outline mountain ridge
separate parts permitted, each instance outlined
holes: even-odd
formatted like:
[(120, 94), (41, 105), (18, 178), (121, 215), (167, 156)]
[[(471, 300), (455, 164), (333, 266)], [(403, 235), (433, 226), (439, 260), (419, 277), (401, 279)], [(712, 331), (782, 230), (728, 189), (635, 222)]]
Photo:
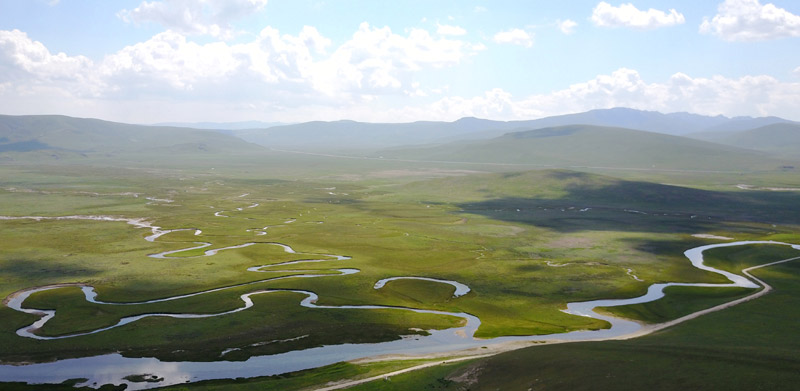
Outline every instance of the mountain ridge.
[(762, 126), (777, 123), (796, 123), (779, 117), (743, 117), (707, 116), (684, 112), (664, 114), (659, 112), (624, 108), (590, 110), (586, 112), (547, 117), (533, 120), (498, 121), (473, 117), (464, 117), (452, 122), (438, 121), (421, 121), (401, 123), (375, 123), (346, 120), (332, 121), (316, 121), (273, 127), (266, 129), (252, 129), (233, 131), (234, 135), (250, 142), (269, 147), (299, 149), (380, 149), (405, 145), (418, 145), (444, 143), (458, 140), (489, 139), (513, 131), (578, 124), (628, 128), (680, 136), (707, 131), (723, 132), (728, 130)]
[(83, 154), (90, 153), (114, 154), (121, 153), (141, 153), (159, 150), (168, 153), (212, 153), (235, 150), (256, 150), (262, 148), (234, 137), (211, 131), (177, 127), (135, 125), (90, 118), (80, 118), (58, 115), (39, 115), (17, 116), (0, 115), (0, 152), (23, 152), (37, 150), (50, 150)]
[(567, 168), (614, 168), (636, 170), (697, 170), (720, 171), (748, 171), (760, 169), (776, 169), (782, 166), (782, 161), (765, 152), (756, 151), (677, 136), (625, 128), (588, 125), (568, 125), (507, 133), (489, 140), (470, 140), (430, 146), (388, 149), (378, 152), (383, 158), (428, 161), (445, 161), (475, 163), (510, 164)]

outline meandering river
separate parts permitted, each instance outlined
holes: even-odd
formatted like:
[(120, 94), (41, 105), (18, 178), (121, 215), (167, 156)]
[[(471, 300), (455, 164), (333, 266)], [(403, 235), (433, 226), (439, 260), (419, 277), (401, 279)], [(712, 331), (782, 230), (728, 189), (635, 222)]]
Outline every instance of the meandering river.
[[(674, 282), (650, 285), (647, 294), (634, 298), (568, 303), (566, 313), (606, 320), (612, 325), (609, 329), (578, 331), (559, 334), (531, 336), (512, 336), (481, 340), (472, 337), (480, 325), (480, 320), (471, 314), (374, 305), (323, 306), (315, 304), (319, 298), (314, 292), (302, 290), (289, 290), (305, 296), (298, 304), (304, 307), (344, 310), (348, 311), (359, 310), (388, 309), (455, 316), (465, 319), (465, 326), (444, 330), (432, 330), (428, 336), (411, 336), (383, 343), (331, 345), (272, 355), (252, 357), (245, 362), (167, 362), (152, 358), (127, 358), (117, 354), (61, 360), (54, 362), (23, 365), (0, 365), (0, 381), (19, 381), (33, 383), (59, 383), (68, 379), (84, 378), (89, 380), (81, 385), (128, 384), (128, 389), (133, 390), (211, 379), (265, 376), (318, 367), (342, 361), (387, 354), (421, 354), (453, 351), (517, 341), (600, 340), (634, 335), (642, 330), (642, 324), (596, 313), (595, 308), (634, 304), (652, 301), (664, 296), (663, 289), (670, 286), (733, 287), (759, 288), (759, 285), (743, 276), (714, 268), (703, 263), (703, 252), (712, 248), (758, 244), (786, 245), (800, 250), (800, 245), (769, 241), (742, 241), (707, 245), (688, 250), (684, 253), (694, 267), (726, 276), (730, 283), (723, 284), (689, 283)], [(272, 242), (249, 242), (243, 244), (205, 251), (202, 256), (212, 256), (221, 251), (257, 245), (281, 246), (286, 253), (309, 255), (319, 258), (297, 260), (248, 268), (252, 272), (297, 272), (302, 274), (277, 277), (189, 294), (135, 303), (112, 303), (99, 300), (93, 287), (85, 284), (71, 284), (80, 286), (87, 301), (100, 304), (115, 305), (143, 304), (174, 300), (278, 279), (335, 277), (359, 273), (358, 269), (335, 269), (326, 271), (333, 273), (311, 274), (307, 271), (287, 270), (286, 266), (306, 263), (340, 261), (350, 259), (342, 255), (297, 253), (290, 245)], [(19, 336), (41, 340), (71, 338), (101, 332), (149, 317), (200, 318), (225, 315), (246, 310), (254, 305), (251, 296), (287, 290), (258, 290), (241, 295), (243, 306), (216, 314), (175, 314), (155, 313), (124, 317), (117, 324), (88, 332), (54, 337), (43, 337), (34, 333), (55, 315), (55, 311), (26, 308), (23, 303), (33, 293), (65, 286), (55, 285), (19, 291), (6, 301), (9, 308), (40, 316), (38, 321), (17, 331)], [(140, 228), (150, 228), (153, 234), (145, 238), (151, 242), (168, 233), (183, 230), (194, 230), (198, 236), (203, 232), (194, 228), (163, 230), (140, 219), (128, 219), (103, 216), (73, 216), (48, 218), (31, 216), (21, 217), (0, 216), (0, 219), (77, 219), (107, 221), (123, 221)], [(392, 281), (400, 279), (417, 279), (452, 285), (455, 289), (454, 298), (469, 294), (470, 288), (463, 283), (418, 276), (398, 276), (377, 281), (373, 289), (380, 289)], [(136, 374), (151, 374), (165, 380), (156, 383), (131, 382), (123, 377)], [(213, 244), (206, 242), (196, 242), (193, 247), (149, 255), (155, 258), (164, 258), (183, 251), (208, 247)]]

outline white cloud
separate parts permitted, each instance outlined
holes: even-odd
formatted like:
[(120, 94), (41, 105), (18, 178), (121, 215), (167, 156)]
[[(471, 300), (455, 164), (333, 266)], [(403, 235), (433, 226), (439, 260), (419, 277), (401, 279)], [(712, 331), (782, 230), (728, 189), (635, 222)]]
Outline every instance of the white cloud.
[(468, 32), (463, 28), (458, 26), (446, 25), (442, 25), (438, 24), (437, 33), (441, 35), (445, 35), (458, 36), (464, 35)]
[(377, 28), (370, 27), (368, 23), (362, 23), (353, 37), (335, 50), (330, 57), (315, 64), (311, 79), (316, 89), (331, 96), (340, 93), (382, 94), (392, 90), (399, 91), (401, 86), (410, 84), (410, 74), (425, 68), (442, 68), (456, 65), (464, 58), (482, 49), (480, 46), (473, 46), (463, 41), (444, 38), (434, 38), (425, 30), (413, 29), (405, 36), (394, 34), (389, 27)]
[(70, 56), (64, 53), (53, 54), (40, 42), (30, 39), (27, 34), (18, 30), (6, 31), (0, 30), (0, 84), (13, 83), (21, 90), (25, 90), (29, 93), (36, 88), (46, 87), (52, 84), (60, 84), (65, 89), (74, 93), (88, 94), (95, 93), (97, 89), (91, 89), (94, 83), (91, 71), (94, 65), (91, 60), (83, 56)]
[(243, 60), (234, 56), (234, 51), (242, 51), (219, 42), (203, 45), (188, 41), (185, 36), (173, 31), (166, 31), (155, 36), (147, 41), (126, 47), (116, 53), (106, 57), (100, 68), (103, 75), (112, 83), (115, 90), (131, 93), (146, 90), (151, 93), (170, 89), (190, 91), (194, 89), (196, 83), (211, 80), (224, 80), (226, 76), (237, 70)]
[[(682, 73), (676, 73), (663, 83), (647, 83), (636, 70), (621, 68), (608, 75), (599, 75), (591, 80), (571, 85), (567, 88), (549, 93), (516, 98), (502, 89), (493, 89), (480, 96), (470, 98), (456, 97), (446, 97), (425, 108), (438, 119), (455, 119), (466, 116), (474, 116), (496, 119), (529, 119), (584, 111), (601, 108), (626, 107), (664, 112), (690, 112), (708, 115), (725, 115), (729, 116), (750, 115), (755, 116), (776, 115), (798, 120), (796, 109), (800, 103), (800, 83), (785, 83), (767, 75), (745, 76), (736, 79), (717, 76), (709, 78), (694, 78)], [(424, 115), (423, 111), (408, 109), (411, 114)]]
[(117, 15), (125, 21), (138, 23), (149, 22), (155, 22), (168, 29), (186, 34), (192, 34), (209, 35), (217, 37), (229, 37), (234, 34), (230, 23), (237, 19), (252, 13), (260, 11), (267, 4), (267, 0), (162, 0), (160, 1), (145, 1), (132, 10), (122, 10)]
[(763, 5), (757, 0), (727, 0), (718, 6), (718, 12), (711, 20), (705, 19), (700, 27), (700, 32), (712, 34), (728, 41), (757, 41), (789, 37), (800, 37), (800, 16), (794, 14), (771, 3)]
[(489, 10), (485, 7), (481, 6), (475, 6), (473, 10), (474, 13), (481, 13), (486, 12)]
[(606, 27), (629, 27), (639, 29), (652, 29), (686, 23), (683, 15), (674, 9), (670, 9), (668, 13), (651, 8), (646, 11), (639, 10), (631, 3), (622, 4), (617, 8), (605, 2), (600, 2), (594, 9), (591, 19), (597, 26)]
[(514, 29), (499, 32), (494, 35), (494, 41), (498, 43), (505, 44), (512, 44), (526, 47), (530, 48), (533, 44), (533, 37), (528, 33), (522, 29), (514, 28)]
[[(427, 70), (455, 67), (486, 46), (416, 28), (399, 34), (386, 27), (375, 27), (363, 22), (346, 42), (336, 45), (310, 25), (293, 34), (284, 34), (273, 28), (266, 28), (247, 42), (233, 44), (221, 41), (199, 44), (184, 33), (169, 30), (94, 61), (85, 57), (52, 52), (42, 43), (31, 39), (24, 31), (0, 31), (0, 105), (6, 113), (33, 113), (52, 112), (136, 122), (153, 122), (173, 120), (226, 120), (270, 116), (272, 120), (295, 121), (347, 118), (372, 121), (453, 120), (467, 115), (498, 119), (524, 119), (619, 106), (666, 112), (686, 111), (712, 115), (775, 115), (799, 120), (796, 107), (800, 107), (800, 79), (787, 82), (765, 75), (698, 77), (677, 73), (665, 81), (644, 80), (636, 70), (624, 68), (548, 93), (517, 97), (499, 87), (473, 97), (452, 96), (449, 87), (426, 85), (418, 75)], [(505, 42), (532, 46), (532, 38), (522, 31), (529, 40), (511, 30)], [(792, 72), (800, 78), (800, 67), (796, 67)], [(407, 108), (397, 102), (409, 102)]]
[(0, 100), (6, 110), (25, 107), (66, 114), (95, 116), (88, 108), (103, 106), (105, 111), (115, 104), (133, 107), (189, 107), (193, 102), (200, 107), (251, 105), (275, 112), (290, 111), (297, 112), (312, 108), (327, 107), (331, 110), (375, 100), (380, 97), (424, 97), (427, 93), (424, 87), (416, 84), (415, 74), (424, 70), (452, 67), (486, 46), (447, 37), (435, 36), (425, 30), (413, 29), (404, 34), (396, 34), (387, 27), (374, 28), (364, 22), (347, 42), (331, 48), (331, 41), (312, 27), (306, 26), (297, 35), (283, 34), (269, 26), (249, 42), (233, 44), (221, 41), (202, 44), (193, 41), (185, 34), (170, 30), (158, 34), (146, 41), (125, 47), (95, 63), (86, 57), (51, 53), (42, 43), (34, 41), (21, 31), (0, 31)]
[(565, 34), (568, 35), (572, 34), (574, 32), (574, 28), (577, 26), (577, 22), (574, 21), (569, 19), (565, 19), (567, 20), (559, 20), (557, 21), (557, 25), (560, 31)]

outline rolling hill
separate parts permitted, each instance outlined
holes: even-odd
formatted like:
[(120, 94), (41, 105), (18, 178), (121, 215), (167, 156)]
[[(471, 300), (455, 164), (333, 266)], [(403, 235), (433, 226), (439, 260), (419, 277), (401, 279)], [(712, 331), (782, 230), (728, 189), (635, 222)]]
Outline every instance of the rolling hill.
[(76, 155), (86, 156), (93, 155), (152, 154), (209, 154), (239, 152), (256, 152), (264, 149), (231, 136), (210, 131), (182, 128), (132, 125), (92, 119), (85, 119), (51, 115), (19, 116), (0, 115), (0, 152), (5, 154), (43, 151), (57, 153), (66, 157)]
[(747, 130), (723, 132), (706, 132), (690, 135), (694, 138), (737, 147), (757, 150), (771, 153), (785, 157), (800, 159), (800, 124), (792, 123), (778, 123)]
[(781, 166), (781, 161), (772, 158), (766, 153), (675, 136), (622, 128), (585, 125), (571, 125), (509, 133), (494, 139), (451, 143), (443, 145), (419, 148), (406, 148), (381, 151), (380, 156), (384, 158), (416, 160), (489, 163), (581, 168), (606, 167), (648, 170), (652, 169), (667, 170), (713, 170), (728, 171), (774, 169)]

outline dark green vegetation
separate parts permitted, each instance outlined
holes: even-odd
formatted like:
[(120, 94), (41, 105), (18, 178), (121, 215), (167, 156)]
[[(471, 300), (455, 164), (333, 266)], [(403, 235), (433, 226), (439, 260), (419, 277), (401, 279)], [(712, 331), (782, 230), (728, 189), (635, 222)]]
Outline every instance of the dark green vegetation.
[[(478, 337), (554, 333), (606, 327), (605, 322), (561, 313), (567, 302), (641, 295), (654, 282), (726, 282), (719, 276), (694, 269), (681, 253), (689, 248), (717, 241), (690, 236), (710, 233), (740, 239), (799, 242), (800, 203), (795, 192), (765, 190), (769, 187), (800, 187), (800, 180), (788, 163), (767, 154), (632, 130), (581, 126), (528, 131), (465, 146), (459, 153), (477, 163), (451, 163), (381, 159), (356, 159), (269, 151), (221, 133), (112, 124), (61, 117), (4, 118), (0, 172), (0, 216), (103, 215), (144, 219), (165, 229), (188, 228), (146, 242), (150, 231), (120, 222), (73, 220), (0, 220), (0, 298), (32, 286), (76, 282), (94, 286), (103, 302), (137, 302), (225, 287), (230, 289), (173, 301), (125, 306), (86, 303), (78, 287), (65, 287), (32, 295), (25, 306), (57, 310), (57, 316), (36, 332), (43, 336), (66, 335), (113, 325), (122, 317), (145, 313), (219, 313), (243, 306), (240, 295), (262, 289), (301, 289), (319, 294), (319, 305), (387, 305), (471, 313), (483, 320)], [(38, 318), (0, 306), (0, 361), (36, 361), (119, 352), (127, 356), (152, 356), (173, 360), (221, 360), (233, 360), (333, 343), (387, 341), (425, 329), (454, 327), (460, 319), (390, 310), (309, 309), (298, 306), (303, 294), (278, 292), (253, 295), (254, 307), (238, 313), (206, 319), (149, 318), (97, 334), (52, 341), (36, 341), (16, 336), (15, 331)], [(626, 316), (657, 323), (748, 294), (743, 290), (674, 289), (661, 302), (614, 310)], [(347, 363), (272, 380), (275, 389), (290, 389), (405, 367), (409, 363), (388, 363), (364, 368)], [(720, 250), (709, 261), (733, 270), (793, 253), (793, 249), (755, 246)], [(376, 280), (394, 276), (421, 276), (459, 281), (473, 288), (468, 295), (453, 299), (450, 285), (408, 280), (393, 281), (380, 290), (372, 289)], [(248, 272), (246, 268), (301, 259), (333, 259), (324, 254), (351, 256), (349, 260), (299, 264), (267, 273)], [(621, 165), (635, 170), (596, 169), (526, 171), (534, 161), (557, 165)], [(536, 347), (553, 350), (552, 357), (566, 357), (584, 344)], [(197, 246), (196, 242), (213, 243), (209, 248), (175, 253), (160, 260), (147, 255)], [(687, 350), (668, 350), (660, 341), (650, 354), (681, 358)], [(439, 387), (455, 387), (458, 382), (446, 376), (451, 369), (442, 366)], [(256, 244), (203, 257), (205, 251), (251, 242)], [(321, 277), (262, 281), (302, 273), (325, 274)], [(747, 348), (759, 358), (775, 343)], [(494, 158), (529, 162), (521, 165), (497, 165)], [(301, 254), (289, 254), (271, 243), (288, 244)], [(339, 268), (357, 268), (361, 273), (337, 276)], [(607, 360), (626, 350), (613, 343)], [(653, 165), (688, 171), (651, 171)], [(265, 379), (236, 383), (248, 388)], [(743, 190), (737, 184), (753, 185), (762, 190)]]
[(559, 390), (686, 390), (784, 390), (795, 389), (800, 379), (800, 358), (797, 354), (800, 342), (796, 329), (800, 317), (800, 261), (758, 270), (755, 274), (773, 286), (775, 291), (755, 301), (701, 317), (655, 334), (627, 341), (613, 341), (539, 346), (506, 353), (474, 362), (432, 368), (394, 377), (388, 382), (376, 382), (355, 387), (350, 390), (405, 390), (412, 389), (489, 390), (523, 390), (536, 389)]

